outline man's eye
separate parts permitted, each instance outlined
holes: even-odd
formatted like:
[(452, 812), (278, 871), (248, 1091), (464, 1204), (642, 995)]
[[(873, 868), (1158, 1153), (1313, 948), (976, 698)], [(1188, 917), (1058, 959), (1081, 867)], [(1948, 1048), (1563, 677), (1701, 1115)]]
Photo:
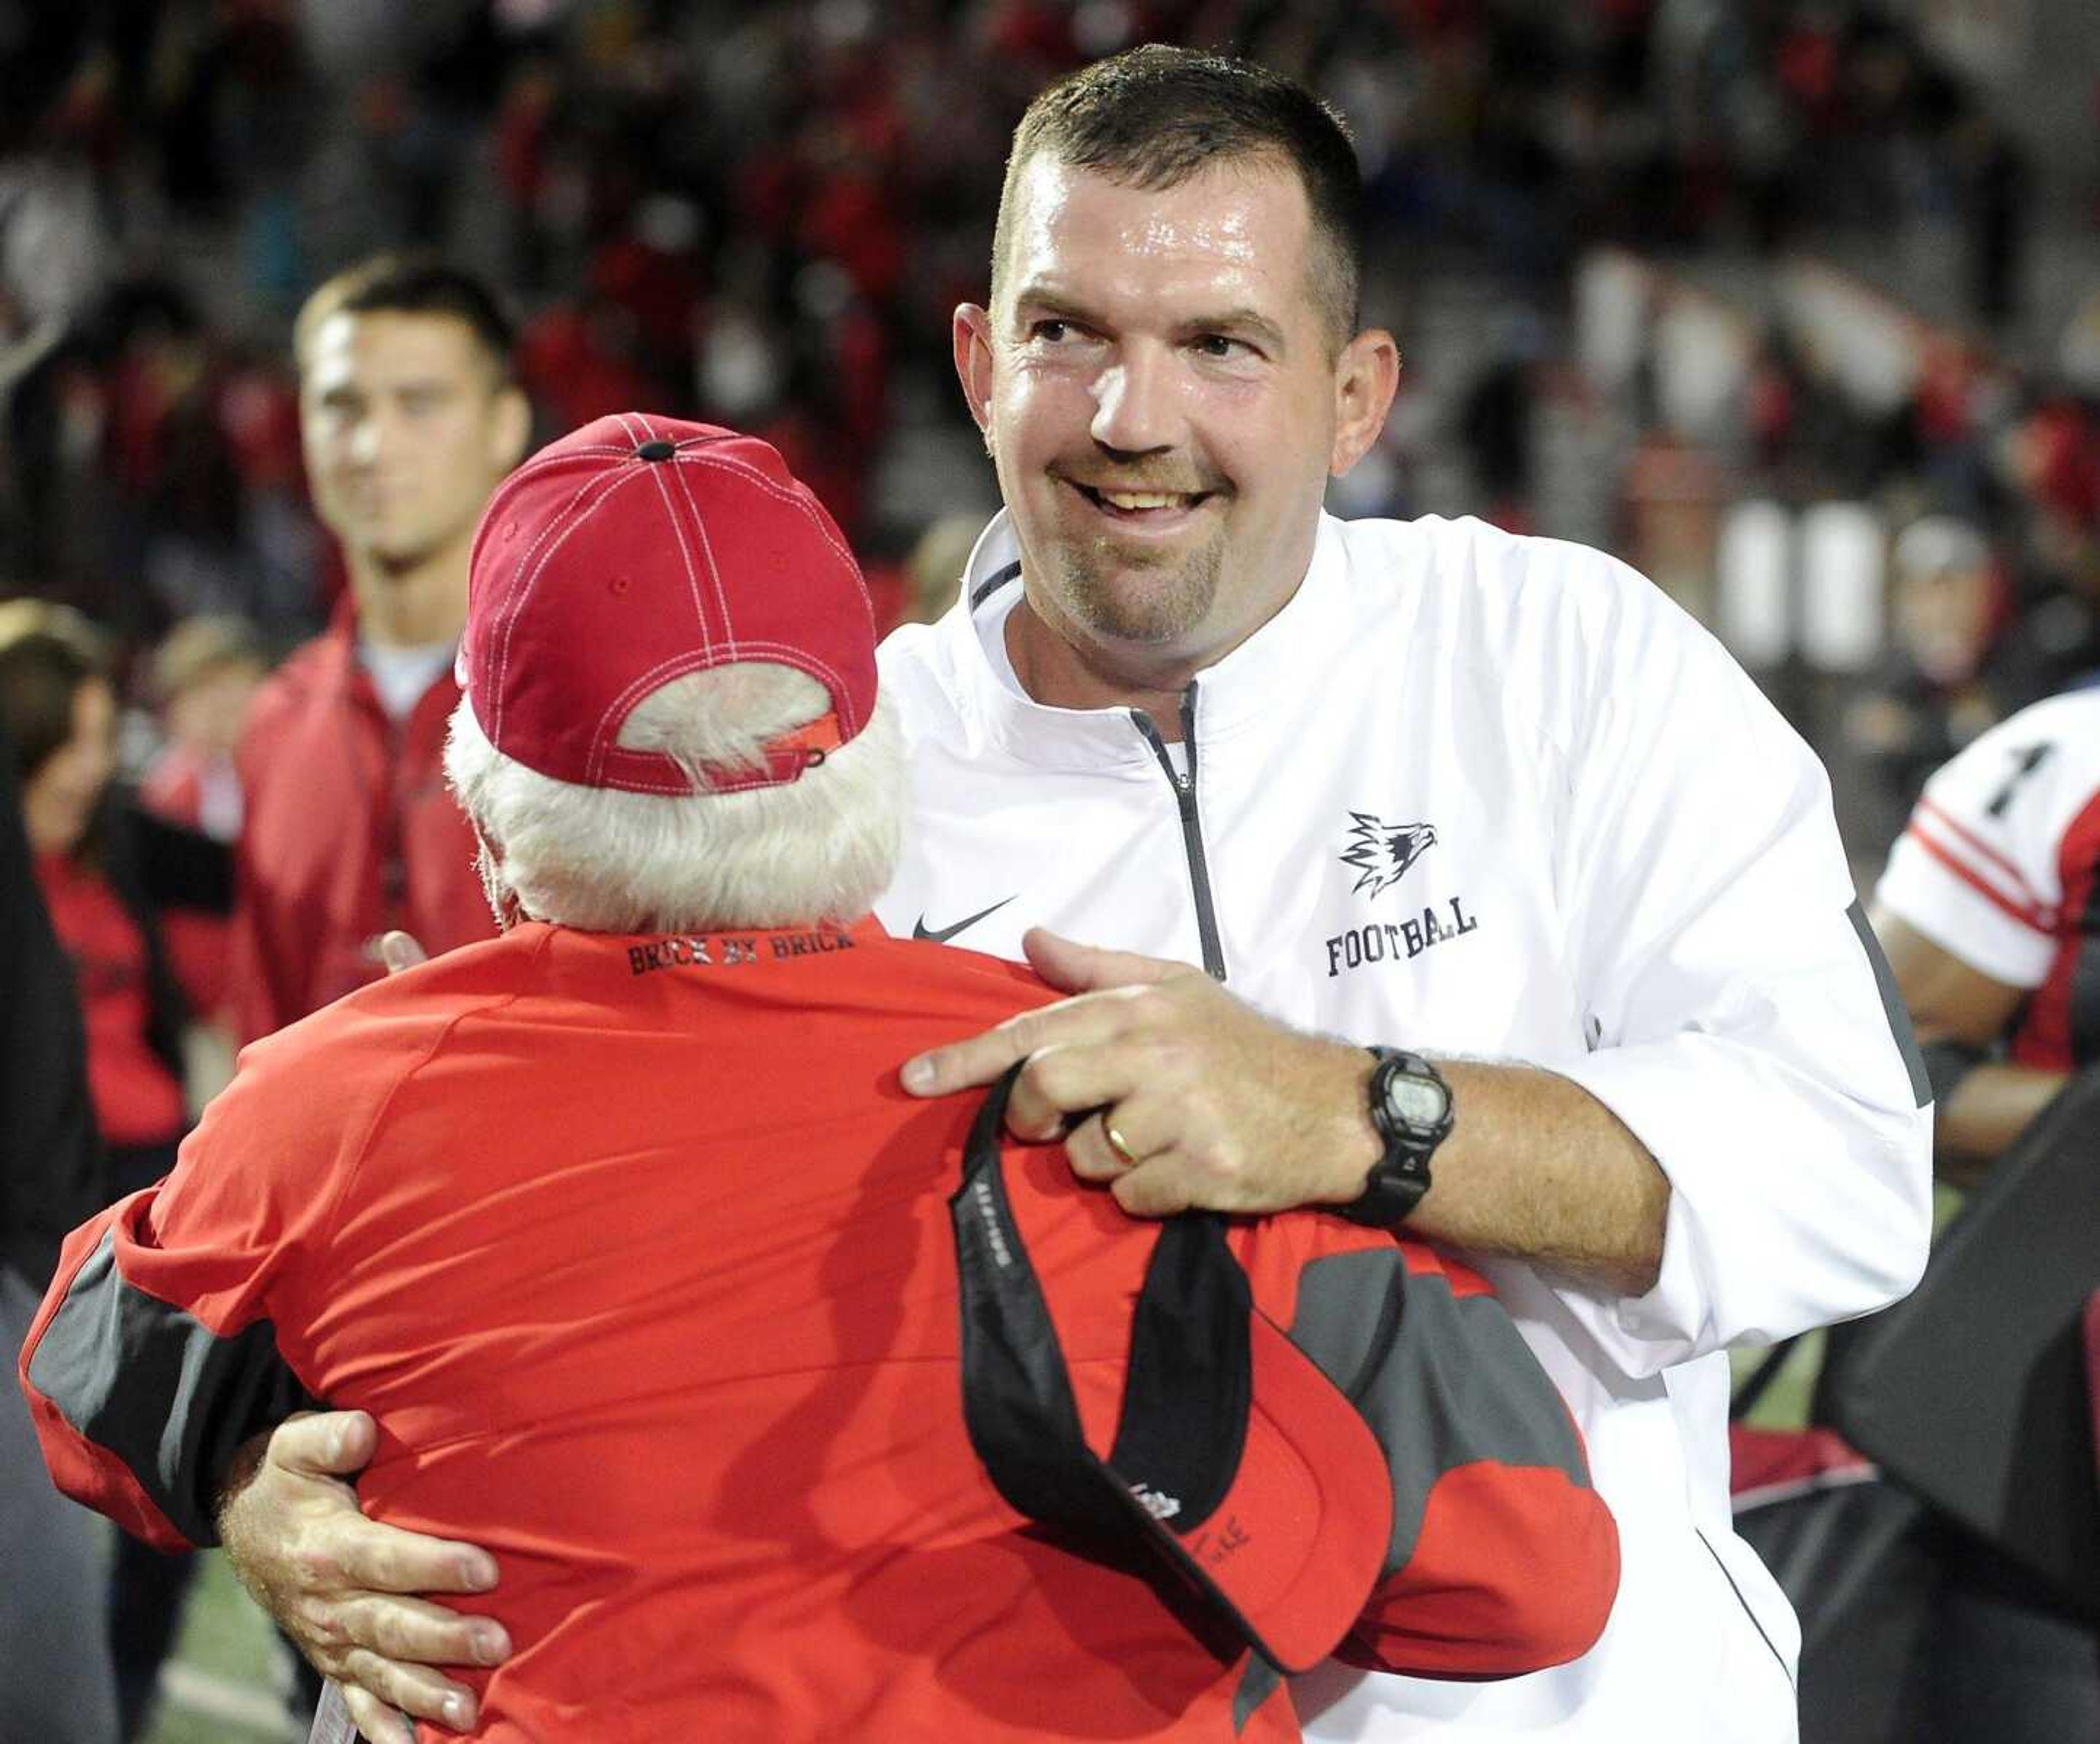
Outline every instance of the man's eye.
[(1030, 329), (1030, 338), (1054, 344), (1062, 342), (1069, 336), (1070, 323), (1053, 317), (1034, 321)]
[(1212, 333), (1202, 335), (1195, 342), (1195, 349), (1204, 357), (1224, 360), (1243, 355), (1250, 349), (1242, 341), (1225, 335)]

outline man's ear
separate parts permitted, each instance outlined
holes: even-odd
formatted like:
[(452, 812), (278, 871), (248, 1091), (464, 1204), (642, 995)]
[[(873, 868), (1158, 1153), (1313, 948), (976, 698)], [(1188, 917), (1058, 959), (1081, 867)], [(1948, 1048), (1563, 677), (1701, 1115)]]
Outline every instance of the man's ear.
[(1348, 472), (1377, 442), (1397, 389), (1401, 364), (1396, 340), (1387, 329), (1369, 328), (1349, 342), (1336, 360), (1335, 375), (1335, 426), (1329, 471), (1337, 478)]
[(491, 459), (499, 475), (510, 471), (523, 459), (532, 433), (532, 412), (529, 398), (523, 388), (514, 383), (506, 383), (497, 391), (492, 429)]
[(951, 325), (955, 367), (973, 420), (990, 442), (990, 413), (995, 364), (993, 351), (991, 318), (986, 308), (966, 302), (955, 309)]

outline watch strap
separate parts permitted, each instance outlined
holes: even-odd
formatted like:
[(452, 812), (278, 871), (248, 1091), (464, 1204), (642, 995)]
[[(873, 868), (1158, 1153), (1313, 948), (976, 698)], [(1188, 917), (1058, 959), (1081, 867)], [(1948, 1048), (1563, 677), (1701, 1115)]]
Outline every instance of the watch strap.
[[(1352, 1221), (1375, 1227), (1391, 1227), (1402, 1221), (1415, 1208), (1431, 1186), (1431, 1157), (1452, 1125), (1449, 1088), (1430, 1061), (1405, 1050), (1374, 1045), (1368, 1049), (1376, 1061), (1366, 1090), (1369, 1117), (1383, 1146), (1381, 1155), (1367, 1175), (1364, 1190), (1355, 1201), (1333, 1208)], [(1386, 1092), (1391, 1078), (1402, 1073), (1430, 1079), (1445, 1089), (1445, 1115), (1432, 1129), (1415, 1128), (1395, 1117)]]

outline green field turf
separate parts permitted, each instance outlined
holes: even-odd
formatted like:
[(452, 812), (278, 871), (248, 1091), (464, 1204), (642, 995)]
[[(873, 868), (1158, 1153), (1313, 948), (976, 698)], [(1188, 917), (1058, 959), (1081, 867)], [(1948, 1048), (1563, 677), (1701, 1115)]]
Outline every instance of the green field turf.
[(192, 1588), (170, 1673), (164, 1676), (163, 1694), (147, 1744), (276, 1744), (290, 1735), (282, 1726), (270, 1724), (267, 1714), (282, 1710), (283, 1651), (263, 1614), (240, 1587), (222, 1556), (214, 1552), (205, 1558), (203, 1571)]

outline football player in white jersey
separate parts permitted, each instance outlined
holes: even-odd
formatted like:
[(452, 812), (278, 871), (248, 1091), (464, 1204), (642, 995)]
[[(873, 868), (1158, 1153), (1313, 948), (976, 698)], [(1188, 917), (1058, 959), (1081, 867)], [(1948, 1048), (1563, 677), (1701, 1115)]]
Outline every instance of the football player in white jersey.
[[(1877, 888), (1874, 923), (1913, 1016), (1936, 1093), (1935, 1156), (1942, 1177), (1965, 1185), (1981, 1180), (2074, 1076), (2100, 1065), (2100, 688), (2084, 688), (2035, 703), (1983, 735), (1930, 777)], [(2001, 1744), (2039, 1744), (2100, 1733), (2100, 1640), (2091, 1620), (2070, 1613), (2038, 1580), (1948, 1523), (1935, 1539), (1937, 1596), (1922, 1665), (1931, 1735), (1919, 1744), (1988, 1737)]]
[(2013, 1142), (2073, 1073), (2100, 1061), (2100, 687), (2071, 691), (2029, 706), (1981, 736), (1930, 778), (1876, 890), (1875, 923), (1913, 1017), (1939, 1093), (1935, 1145), (1943, 1172), (1960, 1181), (1975, 1178)]

